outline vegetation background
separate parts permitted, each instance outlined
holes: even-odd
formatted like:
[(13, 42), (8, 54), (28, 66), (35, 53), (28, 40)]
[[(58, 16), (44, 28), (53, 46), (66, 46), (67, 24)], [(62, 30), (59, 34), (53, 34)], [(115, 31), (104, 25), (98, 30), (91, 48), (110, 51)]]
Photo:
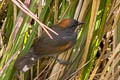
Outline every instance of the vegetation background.
[[(0, 1), (0, 80), (120, 80), (120, 25), (120, 0), (4, 0)], [(16, 72), (13, 66), (16, 59), (19, 54), (22, 55), (28, 51), (32, 44), (35, 38), (40, 36), (42, 31), (42, 27), (45, 27), (45, 29), (50, 30), (44, 25), (50, 26), (54, 24), (59, 23), (62, 19), (66, 19), (64, 18), (73, 18), (85, 23), (79, 31), (78, 34), (77, 42), (75, 46), (64, 54), (59, 55), (58, 58), (63, 60), (67, 60), (72, 63), (72, 64), (65, 66), (62, 65), (58, 63), (53, 59), (48, 57), (39, 60), (35, 66), (25, 73), (20, 72), (16, 76)]]

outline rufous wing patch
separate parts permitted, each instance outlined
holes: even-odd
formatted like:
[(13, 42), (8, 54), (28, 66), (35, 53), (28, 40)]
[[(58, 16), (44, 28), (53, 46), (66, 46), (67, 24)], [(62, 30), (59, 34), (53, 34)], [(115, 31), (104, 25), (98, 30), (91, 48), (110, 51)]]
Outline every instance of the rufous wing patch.
[(71, 40), (69, 43), (63, 46), (57, 47), (56, 50), (64, 51), (65, 50), (69, 48), (72, 44)]
[(62, 21), (59, 23), (59, 24), (60, 27), (64, 28), (68, 26), (69, 23), (70, 25), (70, 19), (66, 19)]
[(51, 53), (51, 54), (55, 53), (62, 52), (68, 49), (69, 49), (72, 44), (72, 42), (70, 41), (65, 45), (64, 45), (56, 47), (52, 48), (54, 47), (48, 49), (45, 51), (43, 52), (46, 53)]

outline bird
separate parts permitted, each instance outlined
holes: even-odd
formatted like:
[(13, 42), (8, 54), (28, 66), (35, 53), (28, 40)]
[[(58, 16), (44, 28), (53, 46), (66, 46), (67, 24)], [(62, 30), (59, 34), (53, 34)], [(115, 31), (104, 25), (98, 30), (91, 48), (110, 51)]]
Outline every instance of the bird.
[(21, 71), (24, 72), (28, 71), (30, 67), (31, 67), (35, 64), (38, 59), (48, 56), (53, 56), (58, 55), (65, 51), (66, 51), (74, 46), (75, 42), (76, 44), (77, 34), (76, 30), (78, 26), (78, 25), (85, 24), (82, 22), (80, 22), (74, 19), (65, 19), (63, 20), (57, 24), (54, 25), (50, 28), (53, 30), (59, 34), (60, 35), (57, 35), (53, 33), (50, 31), (48, 31), (51, 35), (53, 38), (52, 40), (49, 36), (48, 38), (48, 36), (44, 31), (41, 36), (35, 40), (32, 46), (28, 52), (24, 55), (20, 57), (18, 57), (14, 65), (14, 66), (17, 71)]

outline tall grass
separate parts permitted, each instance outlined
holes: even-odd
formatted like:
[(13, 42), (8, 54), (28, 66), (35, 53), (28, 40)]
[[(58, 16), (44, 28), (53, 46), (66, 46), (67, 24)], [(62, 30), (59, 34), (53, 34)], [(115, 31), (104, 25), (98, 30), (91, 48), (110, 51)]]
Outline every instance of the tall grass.
[[(120, 79), (119, 72), (120, 72), (119, 68), (120, 56), (120, 35), (119, 37), (120, 29), (120, 1), (118, 0), (22, 0), (22, 4), (20, 1), (14, 0), (8, 1), (7, 3), (3, 0), (0, 4), (0, 11), (1, 15), (3, 12), (1, 11), (7, 10), (6, 17), (0, 17), (1, 20), (0, 29), (0, 80), (29, 80), (27, 79), (34, 80), (69, 80), (67, 79), (74, 80), (107, 80), (112, 79), (110, 80)], [(71, 49), (58, 56), (58, 58), (64, 60), (69, 61), (70, 65), (64, 65), (60, 64), (57, 62), (52, 58), (46, 57), (42, 59), (38, 60), (37, 64), (28, 71), (26, 73), (18, 72), (18, 75), (16, 76), (17, 72), (14, 68), (14, 63), (17, 57), (23, 55), (29, 50), (35, 39), (41, 35), (41, 31), (46, 30), (44, 29), (50, 30), (44, 27), (46, 26), (44, 25), (51, 26), (58, 23), (63, 19), (65, 19), (66, 18), (72, 18), (76, 19), (81, 22), (85, 22), (85, 23), (79, 31), (78, 29), (78, 36), (77, 41), (74, 47)], [(3, 3), (5, 3), (6, 8), (2, 8), (4, 7)], [(52, 37), (48, 34), (48, 37)]]

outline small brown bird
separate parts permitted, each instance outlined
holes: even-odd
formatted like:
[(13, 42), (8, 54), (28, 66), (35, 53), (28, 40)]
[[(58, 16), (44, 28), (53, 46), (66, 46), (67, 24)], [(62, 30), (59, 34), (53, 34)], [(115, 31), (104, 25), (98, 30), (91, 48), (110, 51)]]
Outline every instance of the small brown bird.
[(50, 39), (46, 33), (44, 31), (42, 35), (42, 36), (35, 41), (32, 48), (24, 55), (16, 60), (15, 64), (15, 68), (19, 71), (21, 71), (26, 72), (29, 68), (35, 64), (38, 59), (44, 57), (49, 56), (53, 56), (57, 54), (59, 54), (71, 48), (75, 44), (77, 36), (77, 33), (75, 31), (78, 25), (82, 24), (84, 23), (81, 23), (74, 19), (67, 19), (63, 20), (59, 23), (53, 26), (52, 27), (53, 30), (59, 34), (60, 35), (55, 35), (55, 34), (49, 31), (50, 34), (52, 35), (53, 39)]

